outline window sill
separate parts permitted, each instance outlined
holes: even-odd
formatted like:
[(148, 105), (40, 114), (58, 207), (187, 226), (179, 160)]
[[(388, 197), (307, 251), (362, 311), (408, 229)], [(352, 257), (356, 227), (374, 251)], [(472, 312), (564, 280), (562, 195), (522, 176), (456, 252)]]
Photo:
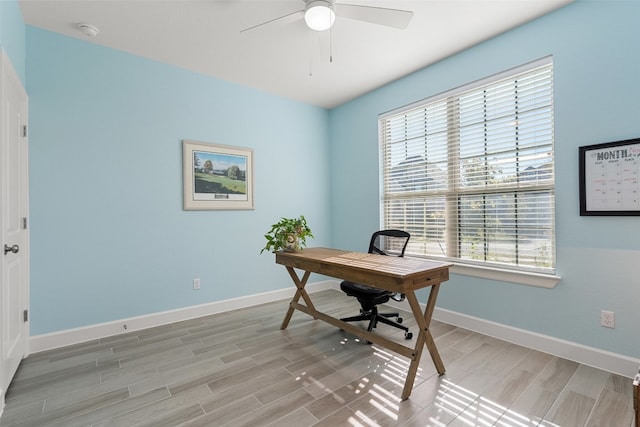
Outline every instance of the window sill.
[(450, 270), (451, 273), (479, 278), (495, 280), (512, 283), (551, 289), (555, 287), (561, 279), (561, 276), (554, 275), (508, 270), (491, 267), (477, 266), (462, 264), (458, 264), (454, 263)]

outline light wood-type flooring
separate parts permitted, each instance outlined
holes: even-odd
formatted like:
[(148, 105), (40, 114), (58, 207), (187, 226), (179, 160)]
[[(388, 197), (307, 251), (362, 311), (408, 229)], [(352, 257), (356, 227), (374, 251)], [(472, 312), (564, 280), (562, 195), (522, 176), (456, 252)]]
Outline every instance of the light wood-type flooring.
[[(629, 427), (633, 424), (632, 380), (433, 320), (431, 328), (447, 371), (439, 377), (426, 350), (409, 400), (399, 401), (408, 360), (375, 345), (369, 345), (323, 322), (296, 311), (287, 330), (279, 329), (289, 301), (281, 301), (130, 333), (32, 355), (23, 361), (7, 394), (0, 426), (172, 426), (330, 426), (584, 426)], [(333, 290), (311, 294), (317, 309), (340, 318), (357, 313), (358, 301)], [(377, 332), (403, 341), (402, 332), (381, 324)], [(406, 325), (413, 325), (408, 312), (404, 315)]]

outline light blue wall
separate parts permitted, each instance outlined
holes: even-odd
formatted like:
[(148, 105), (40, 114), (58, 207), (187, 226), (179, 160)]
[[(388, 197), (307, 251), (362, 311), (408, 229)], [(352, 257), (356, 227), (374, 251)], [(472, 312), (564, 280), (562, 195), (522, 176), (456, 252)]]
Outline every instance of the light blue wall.
[[(280, 216), (305, 215), (317, 238), (309, 244), (330, 246), (328, 111), (63, 36), (27, 26), (27, 88), (30, 98), (31, 335), (40, 334), (290, 287), (291, 281), (284, 269), (274, 264), (273, 254), (258, 254), (264, 245), (263, 235)], [(187, 139), (254, 148), (255, 211), (182, 211), (182, 139)], [(201, 277), (201, 291), (190, 289), (194, 277)]]
[[(332, 229), (334, 247), (362, 250), (372, 231), (379, 227), (379, 189), (377, 127), (378, 114), (548, 55), (553, 55), (555, 79), (555, 107), (557, 270), (563, 279), (555, 288), (550, 290), (454, 275), (442, 288), (438, 305), (443, 308), (633, 357), (640, 357), (640, 341), (638, 337), (640, 290), (640, 217), (580, 217), (578, 190), (578, 146), (640, 137), (640, 1), (580, 1), (449, 58), (331, 111)], [(616, 330), (604, 329), (599, 324), (599, 313), (602, 308), (616, 312)]]
[(0, 45), (6, 52), (11, 61), (13, 66), (24, 85), (25, 83), (25, 26), (20, 8), (17, 0), (0, 0)]

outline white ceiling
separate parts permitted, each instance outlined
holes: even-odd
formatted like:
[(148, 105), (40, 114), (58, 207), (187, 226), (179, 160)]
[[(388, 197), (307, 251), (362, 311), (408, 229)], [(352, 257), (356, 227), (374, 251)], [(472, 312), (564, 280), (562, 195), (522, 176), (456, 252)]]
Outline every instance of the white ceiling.
[[(332, 55), (334, 62), (329, 62), (330, 50), (329, 32), (318, 33), (308, 30), (303, 21), (273, 23), (241, 34), (243, 29), (304, 8), (304, 0), (19, 0), (26, 24), (74, 37), (253, 88), (284, 97), (327, 108), (331, 108), (519, 25), (566, 5), (574, 0), (336, 0), (345, 3), (410, 10), (415, 13), (407, 29), (400, 30), (338, 17), (333, 29)], [(84, 35), (77, 28), (78, 23), (88, 23), (99, 28), (99, 35), (90, 38)]]

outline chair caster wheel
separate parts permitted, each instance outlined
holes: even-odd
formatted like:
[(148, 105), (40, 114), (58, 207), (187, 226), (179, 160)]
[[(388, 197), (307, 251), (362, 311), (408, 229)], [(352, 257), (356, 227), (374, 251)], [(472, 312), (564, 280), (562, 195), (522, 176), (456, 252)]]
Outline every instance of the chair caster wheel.
[(405, 335), (405, 339), (410, 340), (408, 339), (412, 339), (413, 335), (411, 332), (406, 332)]
[(401, 323), (400, 324), (403, 322), (403, 318), (402, 317), (398, 317), (397, 319), (397, 323)]

